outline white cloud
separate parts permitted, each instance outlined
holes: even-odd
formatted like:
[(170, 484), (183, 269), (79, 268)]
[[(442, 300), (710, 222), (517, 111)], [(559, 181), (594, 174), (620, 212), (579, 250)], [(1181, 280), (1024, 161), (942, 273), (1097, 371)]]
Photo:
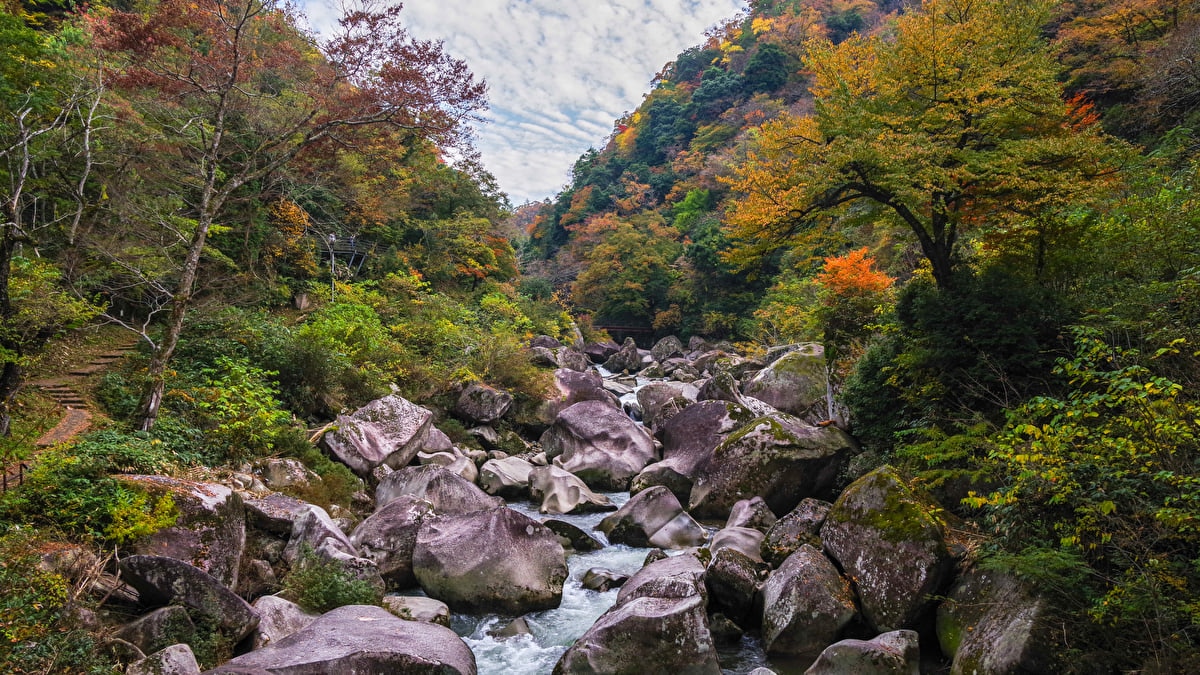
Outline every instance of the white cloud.
[[(568, 181), (570, 168), (584, 150), (599, 143), (611, 132), (613, 120), (638, 106), (655, 74), (681, 51), (702, 41), (705, 29), (745, 8), (742, 0), (408, 0), (401, 15), (415, 38), (444, 40), (447, 52), (466, 61), (475, 73), (488, 82), (491, 110), (478, 132), (478, 145), (486, 165), (515, 203), (552, 196)], [(325, 30), (334, 20), (333, 0), (305, 0), (306, 12), (314, 29)]]

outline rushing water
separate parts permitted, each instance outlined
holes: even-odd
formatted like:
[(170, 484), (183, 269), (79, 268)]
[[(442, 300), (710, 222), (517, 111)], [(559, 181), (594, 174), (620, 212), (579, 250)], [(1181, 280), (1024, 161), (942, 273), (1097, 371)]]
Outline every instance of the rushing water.
[[(597, 618), (616, 602), (617, 589), (602, 593), (584, 589), (580, 581), (589, 569), (602, 568), (629, 575), (640, 569), (649, 549), (614, 544), (597, 551), (571, 555), (568, 559), (569, 576), (564, 584), (562, 602), (558, 608), (525, 615), (531, 634), (504, 638), (491, 637), (490, 633), (505, 627), (512, 617), (454, 615), (452, 626), (462, 637), (475, 654), (480, 675), (497, 674), (537, 674), (550, 673), (563, 652), (590, 628)], [(603, 534), (593, 530), (606, 513), (554, 515), (538, 514), (536, 505), (526, 502), (514, 502), (510, 507), (540, 521), (553, 518), (570, 522), (604, 541)], [(618, 506), (629, 499), (628, 493), (605, 493)]]

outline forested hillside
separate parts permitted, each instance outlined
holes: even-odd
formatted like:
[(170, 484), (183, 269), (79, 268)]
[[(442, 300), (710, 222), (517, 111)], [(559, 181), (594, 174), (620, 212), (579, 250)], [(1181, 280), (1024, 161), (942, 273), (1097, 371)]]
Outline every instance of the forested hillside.
[(992, 531), (1010, 563), (1072, 599), (1084, 643), (1122, 634), (1131, 669), (1142, 656), (1183, 650), (1194, 658), (1197, 566), (1188, 550), (1196, 545), (1197, 319), (1197, 125), (1200, 121), (1199, 6), (1193, 2), (1086, 2), (761, 0), (663, 67), (640, 106), (616, 122), (611, 136), (576, 162), (569, 185), (528, 220), (527, 273), (561, 289), (577, 313), (596, 324), (758, 343), (822, 342), (847, 426), (879, 459), (902, 463), (953, 510)]

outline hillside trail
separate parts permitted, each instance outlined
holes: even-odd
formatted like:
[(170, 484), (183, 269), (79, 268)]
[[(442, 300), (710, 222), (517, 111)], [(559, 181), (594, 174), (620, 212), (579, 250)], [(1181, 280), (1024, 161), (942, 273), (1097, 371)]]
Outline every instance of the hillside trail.
[[(62, 409), (62, 416), (57, 424), (34, 442), (38, 450), (70, 441), (89, 429), (92, 421), (92, 403), (84, 393), (87, 389), (87, 379), (106, 370), (122, 360), (137, 347), (137, 339), (133, 336), (122, 336), (122, 340), (81, 349), (79, 354), (60, 369), (62, 375), (30, 381), (25, 386), (39, 389)], [(27, 471), (36, 457), (36, 450), (34, 455), (22, 461), (5, 466), (1, 482), (10, 487), (21, 482), (22, 472)]]

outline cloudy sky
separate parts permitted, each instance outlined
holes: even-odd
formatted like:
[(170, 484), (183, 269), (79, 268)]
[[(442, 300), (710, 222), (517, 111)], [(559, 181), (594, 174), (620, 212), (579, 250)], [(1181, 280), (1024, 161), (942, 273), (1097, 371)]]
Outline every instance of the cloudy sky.
[[(414, 38), (444, 40), (448, 53), (466, 61), (477, 75), (488, 81), (490, 106), (487, 123), (478, 130), (478, 146), (488, 169), (494, 174), (514, 205), (555, 195), (568, 181), (570, 168), (582, 152), (601, 143), (612, 132), (614, 119), (638, 106), (653, 76), (682, 50), (703, 41), (704, 30), (745, 7), (744, 0), (406, 0), (402, 16)], [(304, 0), (311, 25), (319, 31), (332, 23), (336, 0)]]

